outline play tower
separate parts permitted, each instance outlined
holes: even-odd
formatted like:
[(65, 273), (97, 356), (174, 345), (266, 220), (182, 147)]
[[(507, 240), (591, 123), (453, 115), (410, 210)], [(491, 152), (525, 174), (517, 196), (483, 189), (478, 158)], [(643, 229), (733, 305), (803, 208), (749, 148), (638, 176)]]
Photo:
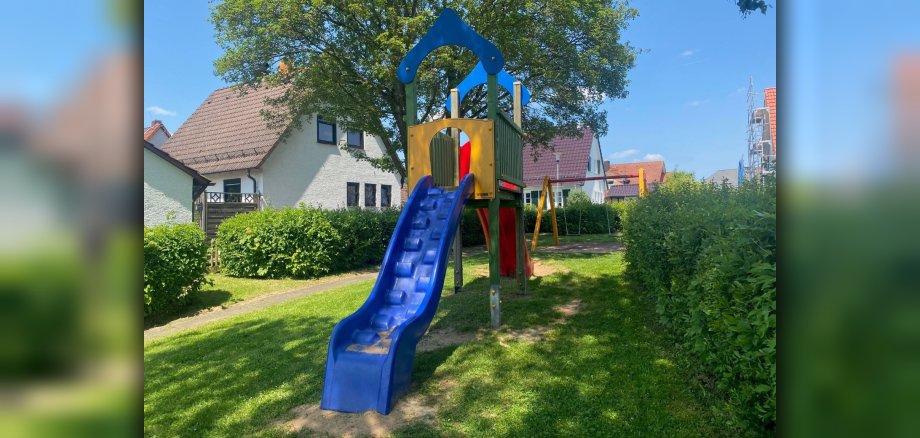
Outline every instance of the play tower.
[[(409, 387), (416, 346), (432, 321), (441, 295), (451, 249), (464, 208), (478, 208), (488, 244), (491, 324), (496, 328), (500, 325), (500, 279), (503, 270), (517, 278), (521, 291), (526, 291), (528, 275), (532, 269), (525, 245), (523, 221), (523, 152), (522, 109), (530, 95), (522, 84), (503, 71), (504, 59), (497, 47), (470, 28), (452, 9), (445, 9), (429, 30), (407, 54), (398, 67), (397, 77), (405, 85), (406, 105), (408, 183), (412, 191), (401, 213), (383, 260), (376, 284), (362, 306), (335, 326), (330, 339), (321, 408), (344, 412), (359, 412), (372, 409), (387, 415), (395, 402)], [(461, 46), (478, 55), (479, 63), (455, 89), (450, 90), (449, 106), (451, 117), (422, 123), (417, 120), (416, 72), (424, 58), (434, 50), (445, 45)], [(484, 83), (487, 88), (487, 119), (460, 118), (458, 110), (460, 99), (471, 89)], [(506, 115), (498, 106), (498, 86), (504, 87), (513, 97), (513, 116)], [(459, 242), (455, 247), (455, 280), (458, 290), (463, 281)], [(470, 140), (462, 148), (459, 144), (461, 130)]]

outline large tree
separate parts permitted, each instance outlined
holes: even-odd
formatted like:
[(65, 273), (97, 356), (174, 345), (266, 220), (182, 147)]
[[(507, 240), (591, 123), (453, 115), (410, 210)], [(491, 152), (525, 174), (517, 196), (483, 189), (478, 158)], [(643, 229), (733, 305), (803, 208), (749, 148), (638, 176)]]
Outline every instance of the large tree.
[[(382, 137), (386, 153), (383, 159), (370, 159), (357, 150), (358, 157), (405, 176), (404, 149), (407, 132), (405, 121), (405, 88), (396, 78), (396, 69), (403, 56), (422, 36), (445, 7), (454, 8), (465, 21), (502, 51), (506, 60), (505, 69), (531, 89), (532, 99), (525, 111), (525, 127), (531, 144), (546, 145), (555, 134), (578, 135), (578, 125), (589, 125), (602, 136), (608, 128), (601, 102), (627, 96), (627, 72), (634, 64), (636, 50), (621, 40), (621, 31), (638, 13), (624, 2), (596, 0), (387, 1), (379, 0), (224, 0), (213, 7), (212, 15), (217, 41), (226, 52), (215, 62), (217, 74), (229, 82), (246, 85), (287, 86), (287, 90), (265, 114), (270, 124), (300, 123), (304, 114), (321, 113), (351, 127)], [(443, 116), (443, 108), (450, 88), (457, 85), (478, 62), (474, 54), (464, 48), (444, 47), (433, 52), (421, 66), (417, 77), (419, 118), (422, 122)], [(466, 96), (460, 110), (467, 117), (483, 117), (485, 112), (485, 87), (478, 87)], [(500, 96), (502, 106), (509, 110), (510, 98), (504, 92)], [(290, 66), (283, 74), (276, 67), (280, 62)]]

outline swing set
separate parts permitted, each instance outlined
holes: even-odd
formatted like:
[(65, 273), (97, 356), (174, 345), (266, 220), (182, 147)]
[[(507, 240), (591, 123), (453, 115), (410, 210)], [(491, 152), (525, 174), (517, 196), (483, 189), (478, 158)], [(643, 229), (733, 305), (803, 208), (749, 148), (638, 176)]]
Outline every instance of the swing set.
[[(531, 247), (531, 252), (536, 250), (539, 235), (539, 231), (543, 213), (547, 200), (548, 193), (554, 193), (552, 185), (556, 183), (581, 182), (622, 178), (638, 178), (639, 184), (639, 197), (644, 197), (647, 193), (647, 189), (644, 168), (640, 168), (637, 175), (609, 175), (593, 177), (569, 178), (564, 178), (552, 179), (548, 176), (545, 176), (541, 190)], [(555, 202), (550, 202), (550, 212), (552, 223), (554, 245), (559, 245), (559, 236), (557, 218), (555, 208)], [(564, 207), (563, 212), (563, 218), (565, 230), (567, 236), (580, 235), (582, 214), (580, 209), (577, 233), (569, 233), (566, 209)], [(605, 208), (605, 216), (607, 220), (608, 230), (608, 236), (613, 236), (609, 218), (609, 211)]]

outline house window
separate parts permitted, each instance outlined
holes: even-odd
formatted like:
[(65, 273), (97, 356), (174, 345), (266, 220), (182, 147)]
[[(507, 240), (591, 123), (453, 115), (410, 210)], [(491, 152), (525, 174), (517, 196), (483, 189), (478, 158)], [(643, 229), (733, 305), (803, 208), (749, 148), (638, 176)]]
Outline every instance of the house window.
[(587, 166), (588, 172), (592, 172), (591, 166), (592, 162), (591, 158), (589, 155)]
[(335, 123), (324, 120), (321, 116), (317, 116), (317, 142), (328, 144), (336, 144), (336, 127)]
[(347, 201), (346, 203), (347, 207), (358, 207), (359, 187), (359, 183), (353, 183), (349, 182), (347, 185)]
[(554, 191), (555, 206), (558, 207), (562, 207), (563, 205), (563, 199), (562, 192), (558, 191)]
[(364, 138), (363, 131), (347, 130), (347, 145), (354, 148), (363, 149), (364, 147)]
[(601, 165), (602, 167), (601, 160), (596, 160), (597, 169), (596, 171), (597, 173), (601, 173), (602, 172)]
[(569, 189), (564, 189), (562, 192), (563, 204), (564, 206), (567, 202), (567, 199), (570, 192), (570, 190)]
[(365, 188), (364, 205), (366, 207), (376, 207), (376, 184), (365, 184)]
[(225, 179), (223, 182), (224, 202), (241, 202), (241, 195), (239, 195), (241, 192), (241, 178), (235, 178), (233, 179)]
[(392, 185), (381, 185), (380, 203), (380, 207), (387, 208), (391, 206), (391, 197)]
[(525, 192), (524, 195), (524, 200), (525, 204), (531, 204), (531, 192)]

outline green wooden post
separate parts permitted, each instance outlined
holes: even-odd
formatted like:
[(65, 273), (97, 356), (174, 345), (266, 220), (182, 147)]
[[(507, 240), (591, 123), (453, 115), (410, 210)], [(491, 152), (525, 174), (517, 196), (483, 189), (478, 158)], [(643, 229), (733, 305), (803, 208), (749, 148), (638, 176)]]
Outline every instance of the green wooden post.
[[(498, 92), (497, 75), (487, 75), (487, 117), (491, 120), (496, 120), (498, 116)], [(498, 145), (496, 145), (496, 150), (498, 149)]]
[(417, 109), (416, 82), (413, 81), (405, 85), (406, 103), (406, 115), (405, 119), (407, 127), (417, 124)]
[(492, 327), (496, 329), (500, 326), (500, 273), (499, 234), (500, 230), (499, 223), (500, 200), (497, 196), (489, 201), (489, 262), (490, 296), (491, 320)]
[[(491, 321), (492, 327), (497, 329), (500, 325), (500, 269), (499, 238), (500, 228), (499, 223), (500, 201), (498, 196), (499, 186), (496, 180), (495, 187), (495, 197), (489, 201), (489, 264)], [(487, 78), (487, 118), (496, 122), (498, 115), (498, 91), (497, 76), (490, 74)], [(496, 142), (495, 153), (502, 147), (498, 143), (501, 139), (493, 132)], [(496, 162), (496, 167), (500, 164)]]
[(519, 202), (519, 206), (515, 208), (516, 214), (516, 239), (517, 277), (519, 289), (523, 294), (527, 294), (527, 282), (528, 280), (526, 270), (525, 245), (524, 215), (523, 200), (523, 196)]

